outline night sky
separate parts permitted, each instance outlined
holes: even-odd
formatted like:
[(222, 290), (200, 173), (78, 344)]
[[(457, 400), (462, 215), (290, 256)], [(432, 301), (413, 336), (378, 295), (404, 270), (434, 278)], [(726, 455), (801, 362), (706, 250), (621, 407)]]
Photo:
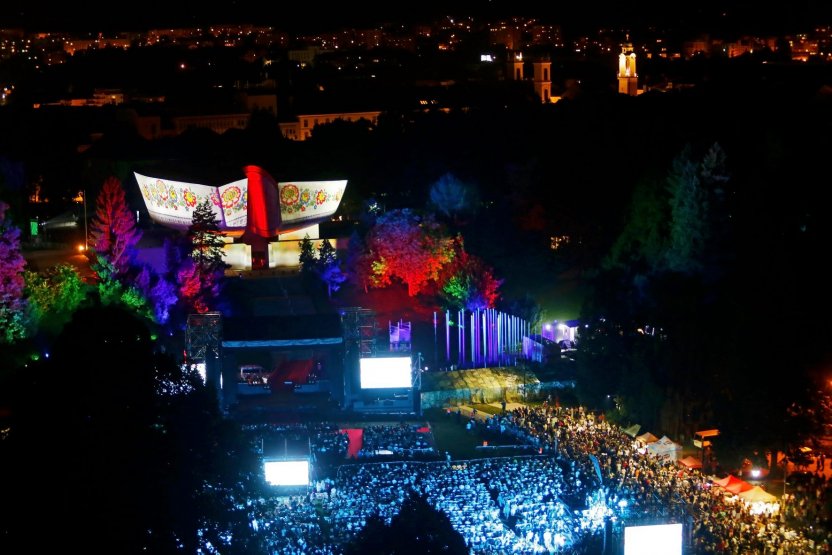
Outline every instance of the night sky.
[(224, 23), (258, 23), (292, 31), (307, 31), (368, 25), (392, 21), (413, 22), (428, 21), (441, 14), (487, 16), (532, 15), (546, 22), (590, 28), (602, 25), (637, 25), (651, 23), (717, 28), (730, 28), (773, 33), (803, 30), (809, 25), (832, 22), (832, 2), (820, 0), (805, 0), (774, 5), (747, 0), (705, 0), (694, 3), (662, 2), (658, 0), (577, 2), (552, 3), (541, 9), (541, 3), (528, 0), (486, 0), (395, 2), (383, 4), (363, 2), (315, 2), (312, 9), (298, 11), (303, 4), (289, 4), (277, 1), (265, 3), (258, 0), (231, 0), (217, 3), (186, 1), (164, 2), (154, 0), (124, 3), (95, 0), (74, 3), (39, 0), (6, 0), (0, 7), (0, 27), (23, 27), (29, 30), (111, 31), (134, 30), (171, 26), (201, 26)]

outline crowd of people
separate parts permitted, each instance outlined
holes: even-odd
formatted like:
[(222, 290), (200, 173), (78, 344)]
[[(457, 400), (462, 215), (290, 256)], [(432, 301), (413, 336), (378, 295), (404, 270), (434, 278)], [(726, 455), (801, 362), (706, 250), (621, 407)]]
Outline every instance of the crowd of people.
[(644, 448), (617, 427), (580, 408), (567, 409), (545, 405), (537, 408), (522, 407), (508, 414), (493, 417), (510, 433), (538, 440), (545, 450), (555, 449), (558, 456), (581, 462), (586, 468), (593, 457), (598, 461), (608, 502), (614, 505), (623, 504), (629, 513), (643, 518), (658, 517), (687, 522), (690, 533), (689, 543), (695, 553), (792, 554), (829, 553), (832, 537), (827, 531), (807, 536), (802, 529), (789, 527), (779, 513), (751, 511), (749, 506), (714, 485), (710, 477), (697, 470), (681, 470), (673, 460), (647, 455)]
[(814, 472), (800, 472), (791, 476), (788, 482), (790, 492), (784, 493), (781, 505), (784, 520), (793, 528), (802, 530), (807, 537), (817, 542), (822, 543), (832, 527), (832, 482), (823, 471), (825, 461), (819, 459)]
[(413, 458), (418, 457), (432, 457), (436, 455), (436, 450), (429, 430), (425, 429), (421, 426), (404, 423), (394, 425), (371, 425), (363, 428), (362, 446), (358, 453), (359, 458), (373, 457), (379, 454), (391, 454), (397, 457)]
[[(275, 553), (338, 554), (375, 513), (390, 522), (411, 490), (424, 494), (432, 505), (447, 514), (454, 528), (463, 536), (472, 554), (515, 553), (595, 553), (605, 533), (618, 530), (628, 522), (683, 522), (686, 542), (692, 553), (780, 555), (829, 553), (832, 539), (826, 530), (829, 483), (819, 475), (794, 487), (780, 511), (754, 512), (742, 501), (728, 494), (703, 472), (680, 468), (674, 461), (651, 454), (618, 427), (581, 408), (567, 408), (545, 404), (537, 408), (523, 407), (474, 422), (488, 432), (511, 436), (514, 442), (533, 446), (537, 455), (489, 458), (465, 461), (415, 461), (412, 454), (435, 447), (429, 431), (405, 424), (368, 426), (364, 431), (366, 457), (348, 464), (343, 435), (333, 424), (318, 424), (309, 429), (312, 454), (342, 458), (331, 466), (332, 475), (319, 475), (304, 495), (258, 501), (252, 505), (252, 517)], [(292, 425), (280, 429), (278, 433), (298, 433)], [(373, 458), (382, 451), (388, 458)]]

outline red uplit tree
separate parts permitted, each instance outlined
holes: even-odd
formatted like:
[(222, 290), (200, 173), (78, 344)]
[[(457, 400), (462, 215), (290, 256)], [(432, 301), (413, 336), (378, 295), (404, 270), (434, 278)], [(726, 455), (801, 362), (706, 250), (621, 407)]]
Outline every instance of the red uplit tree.
[(108, 261), (114, 269), (117, 276), (125, 276), (129, 271), (136, 252), (136, 246), (141, 238), (141, 231), (136, 228), (134, 215), (127, 204), (124, 190), (120, 181), (114, 177), (109, 177), (104, 183), (101, 191), (96, 200), (96, 210), (90, 226), (91, 246), (95, 253)]
[(378, 217), (375, 225), (368, 234), (367, 246), (371, 261), (372, 270), (370, 284), (375, 287), (383, 287), (389, 285), (393, 279), (398, 279), (407, 285), (409, 295), (414, 296), (420, 293), (430, 281), (438, 279), (441, 268), (453, 258), (453, 240), (446, 235), (443, 227), (429, 217), (423, 218), (408, 209), (390, 211)]
[(200, 274), (198, 267), (193, 261), (188, 260), (178, 269), (177, 279), (179, 286), (179, 293), (180, 301), (186, 314), (193, 313), (205, 313), (210, 311), (212, 305), (219, 293), (219, 285), (215, 282), (210, 274), (206, 275)]
[(11, 343), (25, 337), (25, 322), (26, 302), (23, 296), (25, 286), (24, 277), (24, 269), (26, 262), (21, 252), (20, 245), (20, 230), (6, 218), (6, 212), (9, 206), (0, 200), (0, 343)]

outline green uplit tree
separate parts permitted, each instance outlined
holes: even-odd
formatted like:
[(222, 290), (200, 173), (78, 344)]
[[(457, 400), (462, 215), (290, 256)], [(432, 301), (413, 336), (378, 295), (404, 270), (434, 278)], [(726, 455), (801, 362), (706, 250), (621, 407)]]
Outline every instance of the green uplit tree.
[(39, 331), (51, 335), (57, 335), (75, 312), (87, 298), (90, 288), (82, 279), (76, 267), (69, 264), (59, 264), (39, 273), (26, 271), (24, 275), (26, 286), (26, 296), (29, 302), (30, 312), (29, 324), (32, 333)]
[(672, 271), (688, 273), (701, 271), (706, 243), (709, 238), (708, 206), (706, 192), (703, 187), (700, 172), (700, 164), (693, 160), (689, 144), (674, 160), (667, 182), (669, 195), (670, 217), (668, 244), (665, 253), (665, 263), (668, 270)]
[[(670, 169), (663, 178), (650, 173), (635, 188), (626, 222), (598, 272), (585, 282), (591, 286), (581, 317), (588, 327), (582, 328), (578, 364), (587, 378), (577, 387), (584, 403), (602, 403), (608, 394), (616, 395), (619, 416), (625, 415), (645, 426), (652, 425), (673, 433), (685, 433), (693, 418), (705, 425), (721, 404), (734, 404), (726, 398), (718, 402), (721, 393), (704, 384), (725, 382), (725, 376), (739, 374), (740, 340), (729, 331), (744, 328), (737, 320), (736, 301), (727, 302), (730, 284), (719, 279), (728, 271), (725, 249), (730, 246), (730, 223), (725, 204), (725, 187), (728, 180), (723, 150), (715, 143), (699, 158), (688, 144), (671, 160)], [(719, 332), (712, 322), (721, 322)]]
[(91, 266), (98, 276), (97, 287), (100, 302), (106, 306), (116, 306), (120, 305), (149, 321), (156, 321), (153, 309), (144, 293), (132, 284), (125, 284), (118, 276), (117, 272), (111, 263), (103, 257), (98, 256), (96, 263)]
[(462, 239), (458, 238), (455, 243), (455, 253), (451, 261), (443, 267), (439, 280), (439, 296), (445, 308), (456, 310), (462, 309), (471, 310), (478, 310), (494, 308), (500, 295), (499, 291), (502, 281), (494, 277), (493, 270), (482, 259), (466, 252)]

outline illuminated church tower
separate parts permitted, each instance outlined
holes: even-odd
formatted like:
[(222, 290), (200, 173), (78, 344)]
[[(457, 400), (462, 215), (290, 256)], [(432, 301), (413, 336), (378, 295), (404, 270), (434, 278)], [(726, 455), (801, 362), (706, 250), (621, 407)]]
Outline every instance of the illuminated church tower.
[(520, 81), (524, 79), (524, 64), (522, 52), (510, 51), (508, 55), (507, 65), (506, 69), (508, 80)]
[(622, 45), (622, 50), (619, 56), (618, 83), (618, 89), (619, 93), (634, 96), (638, 95), (637, 85), (636, 58), (632, 44), (628, 42)]
[(548, 57), (536, 59), (532, 61), (533, 73), (529, 79), (525, 74), (524, 67), (525, 63), (522, 52), (516, 51), (510, 51), (508, 55), (506, 71), (505, 76), (507, 80), (532, 82), (534, 92), (542, 103), (549, 103), (558, 100), (551, 97), (551, 62)]
[(550, 73), (551, 65), (551, 61), (547, 58), (533, 61), (533, 67), (534, 91), (544, 104), (552, 101), (551, 94), (551, 77)]

